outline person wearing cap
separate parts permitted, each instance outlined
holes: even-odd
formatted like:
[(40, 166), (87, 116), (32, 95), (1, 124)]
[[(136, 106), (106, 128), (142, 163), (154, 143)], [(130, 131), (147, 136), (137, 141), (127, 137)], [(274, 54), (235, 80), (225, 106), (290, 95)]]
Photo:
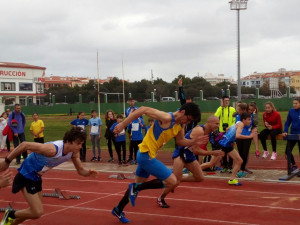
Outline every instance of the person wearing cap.
[[(15, 104), (13, 112), (10, 114), (9, 115), (9, 119), (8, 124), (13, 132), (14, 136), (13, 135), (13, 140), (14, 148), (15, 148), (21, 143), (25, 141), (24, 127), (25, 129), (26, 120), (25, 116), (23, 112), (21, 112), (21, 108), (20, 104)], [(18, 155), (16, 158), (16, 164), (20, 164), (21, 159), (21, 155)], [(24, 151), (22, 154), (23, 158), (26, 159), (27, 157), (27, 151)]]

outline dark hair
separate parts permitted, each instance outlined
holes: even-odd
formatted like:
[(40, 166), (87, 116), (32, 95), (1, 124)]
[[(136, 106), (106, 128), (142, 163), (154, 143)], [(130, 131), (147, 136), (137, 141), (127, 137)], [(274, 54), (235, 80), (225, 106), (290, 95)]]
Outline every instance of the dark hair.
[(92, 111), (91, 109), (91, 114), (95, 112), (97, 112), (94, 108)]
[(32, 114), (33, 117), (36, 113), (37, 116), (39, 116), (39, 114), (35, 112), (35, 113)]
[(127, 99), (129, 100), (127, 101), (130, 101), (135, 100), (131, 97)]
[(108, 114), (110, 111), (113, 115), (114, 120), (115, 119), (114, 112), (112, 110), (108, 110), (107, 112), (106, 110), (105, 119), (108, 120), (109, 119)]
[(191, 96), (187, 96), (186, 99), (187, 100), (191, 100), (192, 102), (192, 97)]
[(79, 115), (85, 112), (79, 112), (77, 116), (78, 119), (79, 117)]
[(240, 120), (242, 121), (248, 118), (251, 118), (251, 114), (247, 113), (249, 112), (245, 112), (241, 114)]
[(238, 106), (241, 110), (246, 111), (248, 111), (248, 104), (246, 103), (240, 103)]
[(119, 119), (117, 118), (123, 119), (123, 115), (122, 114), (118, 114), (116, 118)]
[(84, 142), (86, 140), (87, 136), (85, 132), (82, 131), (84, 130), (80, 127), (73, 127), (72, 129), (66, 132), (63, 138), (63, 142), (65, 143), (69, 142), (67, 143), (74, 143), (72, 142), (77, 141)]
[(254, 107), (256, 111), (256, 113), (258, 113), (258, 109), (256, 103), (253, 101), (251, 101), (248, 106), (249, 109), (249, 106)]
[(222, 99), (223, 101), (226, 97), (227, 98), (229, 99), (230, 97), (225, 95), (223, 97), (222, 95)]
[(21, 104), (17, 103), (13, 106), (15, 107), (20, 106), (20, 105)]
[(201, 114), (199, 106), (197, 104), (190, 102), (192, 103), (187, 103), (181, 106), (182, 107), (178, 110), (180, 111), (185, 110), (185, 115), (188, 116), (192, 116), (194, 121), (201, 121)]
[(148, 119), (149, 124), (150, 122), (154, 122), (154, 119), (150, 117)]
[(5, 113), (8, 117), (8, 114), (5, 112), (4, 111), (1, 115), (2, 118)]
[(300, 97), (296, 97), (292, 100), (297, 101), (300, 103)]

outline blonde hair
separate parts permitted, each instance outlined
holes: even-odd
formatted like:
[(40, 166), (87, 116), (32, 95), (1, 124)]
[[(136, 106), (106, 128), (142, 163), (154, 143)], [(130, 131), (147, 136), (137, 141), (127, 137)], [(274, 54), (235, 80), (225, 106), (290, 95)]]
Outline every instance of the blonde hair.
[(273, 103), (269, 101), (265, 103), (265, 107), (266, 105), (270, 105), (274, 112), (275, 110), (276, 112), (276, 109)]

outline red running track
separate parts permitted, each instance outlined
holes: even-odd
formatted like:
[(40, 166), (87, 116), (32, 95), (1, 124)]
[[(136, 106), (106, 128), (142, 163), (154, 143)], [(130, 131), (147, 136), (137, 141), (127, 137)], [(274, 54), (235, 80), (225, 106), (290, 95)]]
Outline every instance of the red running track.
[[(136, 202), (136, 208), (129, 205), (125, 208), (125, 213), (130, 220), (132, 225), (138, 224), (165, 225), (186, 225), (203, 224), (207, 225), (224, 224), (265, 224), (280, 225), (299, 224), (300, 212), (300, 185), (292, 184), (264, 183), (244, 181), (242, 186), (228, 186), (226, 180), (219, 180), (207, 179), (203, 182), (199, 183), (182, 183), (175, 191), (175, 193), (171, 193), (165, 201), (172, 206), (168, 209), (163, 209), (157, 206), (155, 200), (162, 190), (147, 190), (140, 193)], [(109, 174), (100, 174), (98, 178), (94, 179), (81, 177), (73, 171), (60, 171), (54, 170), (43, 176), (43, 184), (44, 192), (52, 192), (54, 188), (59, 187), (73, 195), (81, 195), (81, 200), (60, 200), (56, 198), (44, 198), (43, 201), (45, 214), (39, 219), (34, 221), (28, 220), (22, 224), (64, 225), (103, 224), (107, 225), (120, 223), (117, 219), (110, 214), (111, 210), (118, 202), (122, 197), (128, 185), (133, 180), (124, 180), (108, 179)], [(19, 209), (28, 207), (21, 193), (13, 195), (10, 188), (1, 189), (0, 206), (5, 207), (8, 202), (14, 201), (14, 206)]]

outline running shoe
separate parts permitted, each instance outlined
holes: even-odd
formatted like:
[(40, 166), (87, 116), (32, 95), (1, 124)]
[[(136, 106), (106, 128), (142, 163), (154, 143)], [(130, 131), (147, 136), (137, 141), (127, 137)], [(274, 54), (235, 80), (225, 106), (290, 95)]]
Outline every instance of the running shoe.
[(127, 161), (127, 163), (130, 163), (132, 160), (130, 157)]
[(184, 168), (182, 172), (184, 173), (182, 174), (189, 174), (191, 172), (186, 168)]
[(218, 171), (222, 171), (224, 169), (221, 167), (215, 166), (215, 170)]
[(239, 171), (237, 174), (238, 179), (239, 178), (246, 177), (247, 174), (243, 171)]
[(276, 160), (277, 158), (277, 153), (275, 152), (273, 152), (271, 158), (271, 160)]
[(110, 162), (114, 162), (114, 160), (115, 159), (111, 158), (107, 161)]
[(115, 207), (114, 209), (113, 207), (111, 214), (112, 212), (112, 216), (113, 215), (119, 219), (121, 223), (129, 223), (130, 221), (130, 220), (126, 218), (124, 212), (119, 213), (118, 209)]
[(15, 165), (17, 165), (21, 164), (20, 160), (16, 160)]
[(137, 189), (136, 191), (135, 188), (135, 183), (130, 183), (129, 186), (129, 200), (132, 206), (135, 206), (135, 201), (137, 197), (138, 193)]
[(129, 163), (132, 165), (133, 165), (137, 163), (136, 160), (134, 160)]
[(223, 168), (220, 172), (223, 173), (225, 173), (229, 170), (227, 168)]
[(92, 162), (97, 161), (96, 157), (93, 157), (91, 160)]
[(241, 183), (239, 183), (237, 179), (232, 179), (234, 180), (229, 180), (228, 183), (229, 185), (233, 185), (240, 186), (243, 184)]
[(256, 150), (255, 154), (256, 158), (259, 158), (260, 157), (260, 153), (259, 150)]
[(291, 169), (291, 171), (294, 171), (298, 169), (299, 168), (295, 165), (293, 165)]
[(228, 169), (227, 172), (231, 174), (232, 173), (232, 169)]
[(253, 172), (247, 168), (246, 167), (245, 172), (249, 174), (253, 174)]
[(98, 155), (97, 161), (101, 161), (101, 157), (99, 156)]
[(164, 199), (157, 198), (157, 204), (162, 208), (170, 208), (170, 206), (166, 203)]
[(9, 215), (10, 210), (8, 208), (5, 212), (4, 216), (1, 222), (1, 225), (11, 225), (14, 220), (15, 219), (10, 218)]
[(264, 153), (262, 157), (263, 158), (268, 158), (266, 157), (270, 154), (269, 153), (268, 151), (264, 151)]

